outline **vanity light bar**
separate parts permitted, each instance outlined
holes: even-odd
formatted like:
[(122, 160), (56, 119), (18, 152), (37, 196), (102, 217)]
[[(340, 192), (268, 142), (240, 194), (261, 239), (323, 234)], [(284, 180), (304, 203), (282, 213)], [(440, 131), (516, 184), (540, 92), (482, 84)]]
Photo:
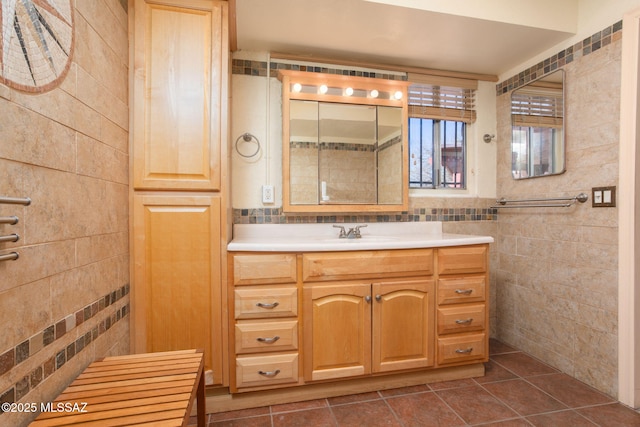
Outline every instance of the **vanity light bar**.
[(399, 91), (387, 92), (374, 89), (370, 90), (360, 89), (355, 89), (352, 87), (340, 87), (328, 86), (324, 84), (317, 86), (313, 85), (303, 84), (298, 82), (290, 84), (290, 91), (293, 93), (312, 94), (327, 95), (333, 95), (358, 98), (373, 98), (388, 99), (394, 101), (400, 101), (403, 97), (403, 92)]

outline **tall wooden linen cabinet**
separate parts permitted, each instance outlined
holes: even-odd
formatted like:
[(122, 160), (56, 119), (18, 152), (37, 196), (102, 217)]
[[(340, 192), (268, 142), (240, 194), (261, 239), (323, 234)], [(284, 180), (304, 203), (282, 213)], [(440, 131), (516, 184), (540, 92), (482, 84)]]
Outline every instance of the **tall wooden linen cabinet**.
[(228, 3), (220, 0), (132, 0), (130, 8), (132, 73), (131, 177), (132, 311), (132, 350), (137, 353), (197, 348), (205, 350), (205, 370), (212, 372), (213, 384), (228, 385), (226, 362), (226, 292), (226, 243), (230, 233), (228, 197), (227, 149), (229, 62), (228, 35)]

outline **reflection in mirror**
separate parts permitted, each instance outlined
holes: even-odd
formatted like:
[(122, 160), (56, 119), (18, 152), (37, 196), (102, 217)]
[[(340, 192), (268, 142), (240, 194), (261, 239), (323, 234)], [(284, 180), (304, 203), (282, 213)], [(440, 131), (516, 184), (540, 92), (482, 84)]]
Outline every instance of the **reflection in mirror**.
[(558, 70), (526, 85), (514, 91), (511, 96), (512, 132), (511, 150), (512, 154), (512, 175), (514, 179), (520, 179), (538, 177), (559, 174), (565, 172), (564, 115), (564, 70)]
[(376, 184), (376, 107), (369, 105), (341, 104), (332, 103), (319, 103), (319, 159), (320, 203), (343, 204), (373, 204), (377, 203)]
[(400, 204), (402, 200), (403, 170), (402, 133), (402, 109), (395, 107), (390, 107), (378, 106), (378, 118), (377, 122), (378, 140), (378, 204)]
[(291, 100), (289, 106), (289, 183), (290, 201), (291, 205), (370, 204), (396, 205), (403, 203), (403, 135), (402, 108), (396, 107), (334, 103), (300, 100)]
[(319, 200), (318, 185), (318, 102), (312, 101), (290, 100), (289, 136), (290, 154), (290, 180), (289, 185), (291, 202), (295, 204), (307, 205), (317, 205)]

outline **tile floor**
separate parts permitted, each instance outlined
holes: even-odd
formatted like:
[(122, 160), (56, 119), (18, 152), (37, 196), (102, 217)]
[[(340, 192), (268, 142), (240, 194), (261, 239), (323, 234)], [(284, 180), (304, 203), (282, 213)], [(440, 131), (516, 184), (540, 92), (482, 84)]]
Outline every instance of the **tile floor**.
[(490, 361), (487, 365), (486, 375), (480, 378), (424, 385), (281, 405), (213, 414), (208, 414), (208, 427), (237, 426), (257, 427), (384, 426), (499, 426), (508, 427), (531, 426), (575, 427), (582, 426), (640, 426), (640, 413), (618, 403), (609, 397), (522, 352), (492, 340)]

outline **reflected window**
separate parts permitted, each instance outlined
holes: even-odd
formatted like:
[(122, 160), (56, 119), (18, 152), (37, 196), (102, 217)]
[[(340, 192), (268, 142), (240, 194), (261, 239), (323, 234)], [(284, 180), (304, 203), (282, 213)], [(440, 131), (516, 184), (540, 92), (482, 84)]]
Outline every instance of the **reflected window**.
[(409, 188), (429, 188), (464, 189), (466, 185), (465, 177), (466, 135), (466, 123), (461, 121), (443, 120), (409, 117)]

